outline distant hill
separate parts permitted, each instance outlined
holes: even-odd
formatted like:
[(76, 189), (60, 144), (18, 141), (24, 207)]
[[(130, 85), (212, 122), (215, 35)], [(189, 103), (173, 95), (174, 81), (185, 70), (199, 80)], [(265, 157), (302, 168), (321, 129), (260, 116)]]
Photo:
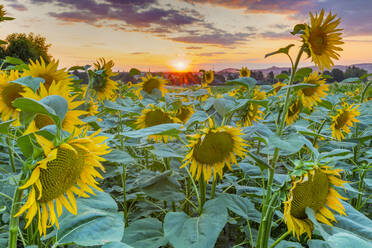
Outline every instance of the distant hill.
[[(372, 63), (359, 63), (361, 64), (343, 65), (337, 65), (333, 68), (341, 69), (340, 70), (344, 71), (349, 67), (354, 66), (365, 70), (369, 72), (370, 74), (372, 71)], [(283, 71), (287, 71), (291, 68), (287, 67), (281, 67), (274, 66), (264, 69), (250, 69), (253, 71), (262, 71), (263, 74), (266, 75), (271, 71), (276, 75), (280, 74)], [(226, 68), (216, 73), (220, 74), (237, 73), (241, 70), (240, 69), (232, 68)], [(318, 68), (314, 66), (311, 66), (312, 69), (315, 70)]]

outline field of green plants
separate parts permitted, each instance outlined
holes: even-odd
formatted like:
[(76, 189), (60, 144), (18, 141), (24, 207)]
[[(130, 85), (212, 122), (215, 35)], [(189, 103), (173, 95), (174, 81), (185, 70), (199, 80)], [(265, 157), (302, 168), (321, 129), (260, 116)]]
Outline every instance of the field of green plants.
[[(372, 91), (370, 75), (347, 79), (342, 82), (327, 84), (323, 70), (332, 68), (342, 46), (342, 30), (338, 28), (340, 18), (322, 11), (310, 15), (308, 24), (295, 25), (292, 33), (299, 41), (297, 45), (292, 44), (266, 55), (268, 60), (273, 56), (287, 56), (292, 66), (291, 75), (281, 74), (276, 76), (279, 82), (273, 85), (258, 86), (248, 68), (242, 68), (238, 79), (228, 81), (225, 86), (210, 86), (214, 76), (214, 71), (203, 71), (202, 83), (196, 86), (181, 88), (172, 87), (165, 79), (132, 69), (130, 75), (139, 78), (140, 83), (114, 81), (113, 60), (98, 59), (95, 64), (61, 69), (55, 60), (45, 64), (44, 60), (24, 61), (9, 56), (1, 62), (0, 85), (0, 247), (33, 247), (173, 248), (254, 247), (366, 248), (372, 246), (372, 179), (371, 174), (372, 149)], [(303, 67), (300, 61), (309, 58), (320, 70)], [(85, 72), (89, 81), (80, 80), (72, 71)], [(1, 21), (9, 20), (1, 10)], [(292, 49), (297, 55), (293, 58)]]

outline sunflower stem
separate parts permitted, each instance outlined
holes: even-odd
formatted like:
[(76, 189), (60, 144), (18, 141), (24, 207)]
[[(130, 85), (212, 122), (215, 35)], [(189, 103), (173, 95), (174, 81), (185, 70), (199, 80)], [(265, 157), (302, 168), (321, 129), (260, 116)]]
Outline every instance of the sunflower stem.
[(186, 167), (185, 169), (191, 181), (195, 192), (197, 197), (199, 209), (199, 214), (201, 214), (202, 210), (201, 198), (200, 197), (196, 184), (188, 168)]
[(203, 213), (202, 212), (203, 207), (206, 201), (206, 184), (205, 184), (203, 172), (202, 172), (200, 177), (199, 180), (199, 187), (200, 193), (201, 203), (199, 207), (199, 214)]
[[(10, 216), (9, 233), (9, 248), (16, 248), (17, 246), (17, 240), (19, 224), (19, 217), (14, 217), (19, 210), (19, 206), (21, 201), (23, 190), (18, 187), (16, 188), (14, 195), (11, 210)], [(20, 180), (19, 182), (23, 181), (25, 178), (25, 174), (21, 172)]]
[(314, 139), (313, 144), (314, 147), (316, 145), (319, 135), (325, 124), (326, 120), (327, 119), (324, 119), (317, 131), (317, 135)]
[(11, 139), (8, 137), (6, 138), (7, 142), (8, 150), (9, 158), (9, 162), (11, 166), (12, 170), (13, 173), (17, 172), (16, 171), (15, 165), (14, 154), (13, 152)]
[(213, 199), (215, 195), (216, 186), (217, 182), (217, 177), (216, 179), (214, 178), (212, 185), (211, 194), (210, 199)]
[(278, 244), (284, 239), (292, 232), (288, 231), (285, 233), (276, 240), (270, 247), (271, 248), (273, 248)]
[[(268, 206), (271, 202), (273, 197), (272, 194), (273, 179), (274, 177), (276, 164), (278, 160), (279, 156), (279, 148), (275, 148), (274, 155), (271, 163), (272, 167), (268, 169), (268, 178), (266, 198), (263, 203), (263, 207), (257, 242), (257, 247), (265, 247), (264, 245), (265, 236), (270, 235), (266, 233), (266, 229), (267, 231), (266, 225), (271, 225), (271, 218), (269, 219), (270, 212)], [(277, 136), (281, 136), (283, 130), (285, 125), (285, 120), (288, 110), (291, 91), (291, 88), (287, 88), (286, 96), (285, 97), (285, 101), (281, 115), (280, 124), (277, 130)], [(301, 47), (298, 54), (295, 62), (292, 67), (291, 74), (288, 85), (293, 85), (294, 79), (297, 69), (299, 63), (302, 55), (304, 51), (304, 47)]]

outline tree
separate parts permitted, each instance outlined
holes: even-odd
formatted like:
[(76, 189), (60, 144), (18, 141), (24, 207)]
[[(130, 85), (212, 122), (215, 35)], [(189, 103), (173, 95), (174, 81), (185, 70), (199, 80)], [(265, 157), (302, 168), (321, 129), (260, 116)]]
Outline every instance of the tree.
[(271, 71), (267, 74), (265, 82), (269, 84), (274, 84), (275, 82), (275, 77), (273, 71)]
[(335, 68), (331, 71), (331, 76), (333, 77), (335, 81), (340, 82), (345, 79), (343, 71), (339, 69)]
[(6, 37), (7, 44), (3, 46), (4, 55), (0, 54), (1, 58), (4, 58), (5, 56), (9, 56), (18, 58), (22, 60), (26, 63), (28, 63), (30, 59), (34, 61), (42, 57), (47, 64), (50, 61), (51, 57), (48, 53), (48, 50), (51, 45), (46, 43), (46, 38), (42, 37), (42, 36), (31, 33), (27, 35), (24, 33), (12, 33)]
[[(345, 78), (357, 77), (361, 77), (362, 75), (367, 74), (367, 71), (363, 69), (353, 66), (352, 67), (348, 67), (345, 72), (344, 74)], [(364, 82), (366, 80), (365, 78)]]

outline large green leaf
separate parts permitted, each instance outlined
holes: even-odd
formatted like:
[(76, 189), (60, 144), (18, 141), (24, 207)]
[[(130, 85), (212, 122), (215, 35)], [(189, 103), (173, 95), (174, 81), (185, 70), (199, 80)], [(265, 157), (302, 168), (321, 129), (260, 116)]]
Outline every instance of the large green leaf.
[(115, 241), (116, 242), (110, 242), (105, 244), (100, 248), (135, 248), (132, 246), (130, 246), (124, 243)]
[(370, 248), (372, 247), (371, 240), (367, 241), (360, 238), (359, 237), (349, 233), (343, 232), (342, 232), (334, 234), (327, 239), (327, 243), (332, 247), (343, 248), (349, 248), (353, 247), (364, 248)]
[(9, 127), (15, 119), (11, 120), (10, 120), (0, 123), (0, 133), (2, 134), (6, 134), (8, 133), (8, 129)]
[(124, 231), (123, 213), (118, 212), (118, 208), (116, 203), (109, 194), (103, 192), (95, 191), (96, 195), (89, 198), (78, 198), (76, 202), (78, 211), (76, 216), (71, 214), (66, 210), (59, 219), (60, 229), (56, 231), (55, 235), (56, 239), (56, 244), (59, 245), (74, 243), (81, 246), (87, 246), (102, 245), (109, 242), (121, 241)]
[(40, 102), (50, 107), (54, 110), (56, 114), (59, 118), (61, 120), (63, 120), (68, 110), (68, 103), (66, 99), (61, 96), (57, 95), (50, 95), (40, 100)]
[(242, 78), (233, 79), (235, 80), (230, 80), (226, 81), (225, 85), (240, 85), (249, 88), (253, 88), (257, 83), (256, 79), (255, 79), (251, 77), (240, 77)]
[(156, 248), (161, 247), (167, 245), (168, 241), (164, 236), (162, 223), (158, 220), (154, 218), (146, 218), (135, 221), (129, 225), (126, 229), (124, 234), (123, 241), (124, 242), (135, 248)]
[(28, 76), (24, 77), (22, 77), (10, 82), (11, 83), (16, 83), (30, 88), (35, 92), (39, 89), (40, 85), (40, 83), (44, 83), (45, 80), (43, 78)]
[(233, 99), (225, 98), (215, 98), (214, 101), (213, 105), (216, 110), (220, 116), (221, 115), (223, 117), (227, 115), (236, 105), (235, 101)]
[(167, 144), (160, 144), (156, 143), (158, 144), (154, 144), (154, 149), (149, 151), (151, 152), (151, 153), (159, 157), (168, 158), (173, 157), (184, 158), (184, 154), (182, 154), (178, 153), (175, 149), (173, 149), (171, 145)]
[(216, 199), (220, 199), (219, 203), (223, 203), (229, 210), (242, 217), (251, 221), (253, 221), (260, 224), (261, 214), (258, 210), (257, 211), (254, 205), (248, 198), (244, 198), (240, 196), (231, 194), (222, 194)]
[(134, 160), (127, 152), (120, 150), (114, 150), (110, 152), (110, 153), (103, 156), (106, 160), (111, 162), (118, 163), (122, 163), (127, 164), (133, 162), (134, 162)]
[(271, 149), (275, 148), (279, 148), (281, 156), (282, 155), (288, 155), (293, 154), (297, 152), (305, 145), (306, 141), (305, 141), (303, 136), (297, 133), (292, 133), (287, 136), (285, 136), (279, 137), (279, 136), (275, 134), (269, 137), (268, 142), (269, 146)]
[(221, 231), (226, 224), (228, 215), (227, 214), (226, 208), (221, 208), (219, 203), (220, 199), (208, 200), (204, 206), (202, 214), (197, 217), (191, 217), (182, 212), (171, 212), (166, 214), (164, 221), (164, 232), (165, 236), (169, 241), (173, 247), (182, 248), (213, 248)]
[(206, 121), (208, 118), (208, 116), (206, 112), (202, 111), (196, 111), (187, 122), (186, 125), (187, 127), (195, 123), (200, 122), (198, 123)]
[(293, 44), (291, 44), (283, 48), (281, 48), (276, 51), (266, 54), (265, 57), (266, 58), (273, 55), (280, 54), (287, 54), (287, 56), (291, 47), (296, 46)]
[(177, 136), (182, 130), (182, 124), (170, 123), (168, 124), (162, 124), (150, 127), (128, 132), (123, 132), (122, 135), (132, 138), (140, 138), (147, 137), (150, 135), (164, 135)]

